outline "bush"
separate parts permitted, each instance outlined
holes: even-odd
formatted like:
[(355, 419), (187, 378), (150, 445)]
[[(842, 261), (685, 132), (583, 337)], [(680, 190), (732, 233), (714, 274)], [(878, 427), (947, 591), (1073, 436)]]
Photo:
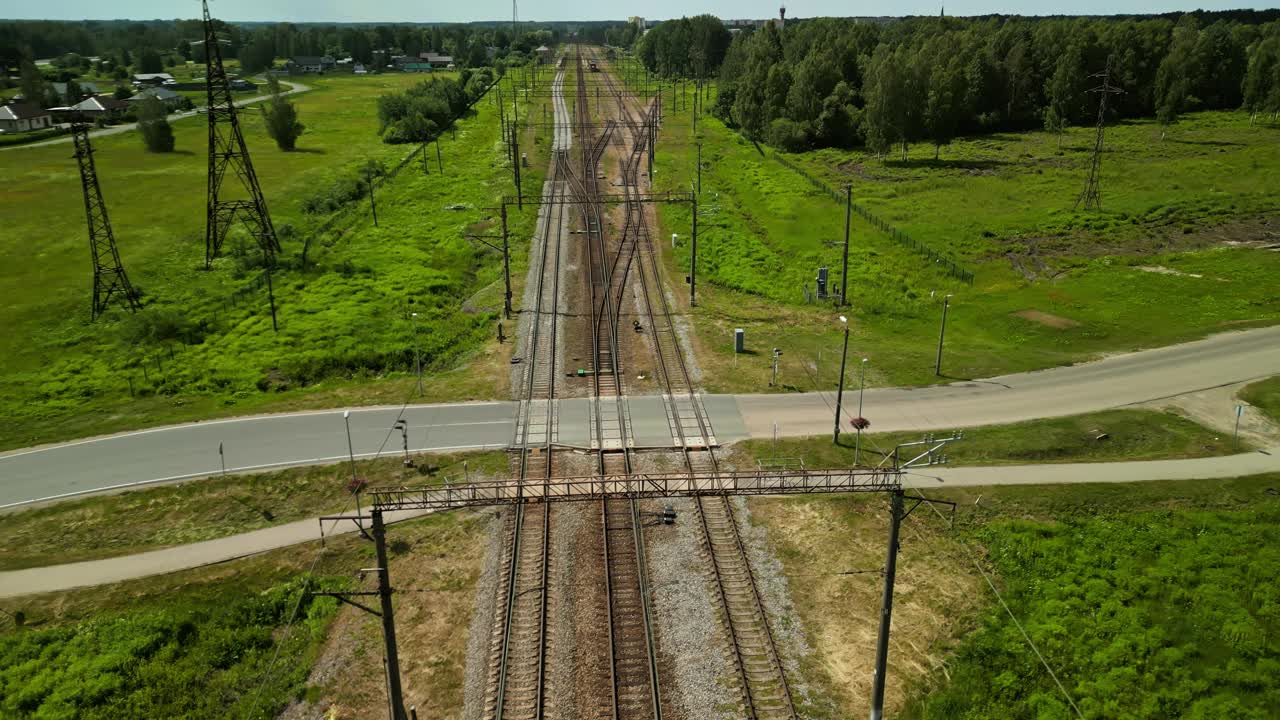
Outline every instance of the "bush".
[(167, 109), (163, 102), (154, 97), (144, 100), (139, 115), (139, 128), (148, 151), (153, 152), (173, 152), (175, 145), (175, 140), (173, 132), (167, 120)]
[[(457, 82), (451, 79), (431, 78), (403, 92), (384, 95), (378, 99), (378, 112), (381, 125), (380, 133), (386, 143), (426, 142), (465, 111), (470, 101), (467, 91)], [(473, 77), (485, 77), (484, 71), (474, 73)]]
[(772, 121), (768, 128), (766, 136), (768, 143), (787, 152), (801, 152), (807, 149), (809, 144), (808, 137), (805, 127), (800, 123), (784, 118), (779, 118)]
[(297, 110), (290, 100), (280, 92), (279, 80), (271, 74), (268, 78), (268, 87), (271, 97), (261, 110), (268, 134), (274, 139), (279, 149), (290, 152), (295, 149), (297, 138), (305, 131), (305, 126), (297, 120)]

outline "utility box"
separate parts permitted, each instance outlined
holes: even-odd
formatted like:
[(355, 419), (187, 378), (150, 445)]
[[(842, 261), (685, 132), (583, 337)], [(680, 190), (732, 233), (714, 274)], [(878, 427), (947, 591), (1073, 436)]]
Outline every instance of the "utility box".
[(735, 353), (740, 354), (745, 352), (745, 331), (741, 327), (734, 330), (734, 341)]
[(821, 300), (826, 298), (828, 294), (828, 285), (829, 271), (826, 266), (818, 268), (818, 274), (816, 279), (817, 299)]
[(529, 167), (527, 153), (521, 153), (521, 159), (522, 167), (527, 168)]

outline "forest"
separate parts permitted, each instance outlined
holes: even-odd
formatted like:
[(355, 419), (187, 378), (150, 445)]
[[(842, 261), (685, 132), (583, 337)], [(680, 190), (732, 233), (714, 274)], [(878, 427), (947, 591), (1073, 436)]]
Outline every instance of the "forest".
[(1228, 13), (1192, 13), (1180, 17), (1052, 18), (912, 18), (884, 23), (828, 18), (787, 22), (781, 31), (774, 23), (733, 33), (702, 17), (662, 23), (641, 38), (635, 53), (651, 71), (670, 76), (718, 76), (720, 87), (714, 111), (749, 137), (788, 150), (865, 145), (880, 153), (924, 141), (940, 148), (959, 135), (1042, 128), (1057, 132), (1069, 125), (1091, 124), (1096, 117), (1103, 72), (1116, 92), (1108, 98), (1112, 118), (1156, 117), (1168, 128), (1183, 114), (1196, 110), (1241, 108), (1273, 122), (1280, 106), (1280, 11)]

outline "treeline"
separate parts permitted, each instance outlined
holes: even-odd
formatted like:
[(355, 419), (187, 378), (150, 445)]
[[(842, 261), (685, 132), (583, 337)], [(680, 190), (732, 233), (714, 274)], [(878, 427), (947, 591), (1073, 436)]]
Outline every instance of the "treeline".
[[(720, 92), (714, 111), (749, 136), (793, 151), (813, 147), (866, 145), (882, 153), (924, 140), (940, 147), (957, 135), (1092, 123), (1098, 98), (1088, 91), (1102, 83), (1095, 75), (1110, 67), (1110, 83), (1123, 92), (1108, 102), (1116, 117), (1158, 117), (1168, 125), (1190, 110), (1245, 108), (1257, 114), (1280, 112), (1280, 24), (1273, 13), (1240, 12), (1221, 15), (1198, 13), (1175, 18), (915, 18), (883, 24), (828, 18), (787, 23), (782, 32), (773, 24), (735, 35), (719, 68)], [(655, 38), (651, 55), (643, 49), (667, 22), (643, 38), (637, 53), (652, 71), (681, 75), (680, 57), (713, 56), (714, 45), (675, 28)]]
[(393, 92), (380, 96), (377, 104), (381, 135), (386, 143), (424, 142), (435, 137), (466, 111), (468, 107), (484, 93), (493, 82), (494, 76), (490, 69), (485, 68), (475, 72), (463, 70), (458, 80), (450, 78), (430, 78), (402, 92)]
[[(513, 34), (509, 25), (335, 25), (280, 23), (276, 24), (235, 24), (214, 20), (226, 41), (223, 57), (239, 59), (245, 71), (255, 72), (269, 67), (273, 59), (295, 56), (351, 56), (356, 62), (372, 63), (375, 51), (382, 50), (413, 56), (428, 51), (454, 56), (459, 65), (474, 67), (491, 64), (492, 59), (522, 64), (537, 46), (559, 43), (565, 31), (560, 25), (524, 24)], [(24, 61), (71, 56), (69, 63), (80, 64), (82, 58), (98, 57), (96, 70), (134, 67), (136, 72), (159, 72), (190, 60), (203, 63), (203, 25), (199, 19), (160, 21), (0, 21), (0, 60), (10, 75)], [(494, 58), (489, 58), (489, 47), (495, 48)], [(88, 70), (90, 61), (84, 60), (84, 71)]]

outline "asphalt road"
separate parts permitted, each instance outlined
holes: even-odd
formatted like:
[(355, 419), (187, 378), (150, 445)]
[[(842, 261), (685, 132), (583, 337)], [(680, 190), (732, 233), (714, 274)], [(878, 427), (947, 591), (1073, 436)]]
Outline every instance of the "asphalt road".
[[(933, 387), (871, 389), (866, 392), (863, 411), (875, 430), (937, 430), (1076, 414), (1114, 408), (1280, 373), (1280, 326), (1219, 335), (1193, 343), (1113, 357), (1076, 366)], [(218, 420), (136, 432), (0, 454), (0, 509), (54, 498), (218, 474), (224, 457), (228, 472), (339, 461), (347, 457), (346, 426), (341, 409)], [(723, 444), (748, 437), (771, 437), (776, 426), (780, 437), (831, 433), (834, 401), (831, 392), (783, 395), (708, 395), (705, 400), (717, 439)], [(411, 451), (500, 449), (511, 444), (515, 403), (489, 402), (412, 406), (405, 409)], [(389, 431), (401, 408), (355, 408), (350, 411), (351, 443), (357, 458), (401, 451), (401, 436)], [(672, 443), (662, 402), (657, 396), (632, 396), (629, 401), (637, 446), (668, 446)], [(559, 400), (559, 442), (583, 446), (590, 442), (586, 400)], [(856, 392), (845, 391), (845, 417), (856, 411)]]

